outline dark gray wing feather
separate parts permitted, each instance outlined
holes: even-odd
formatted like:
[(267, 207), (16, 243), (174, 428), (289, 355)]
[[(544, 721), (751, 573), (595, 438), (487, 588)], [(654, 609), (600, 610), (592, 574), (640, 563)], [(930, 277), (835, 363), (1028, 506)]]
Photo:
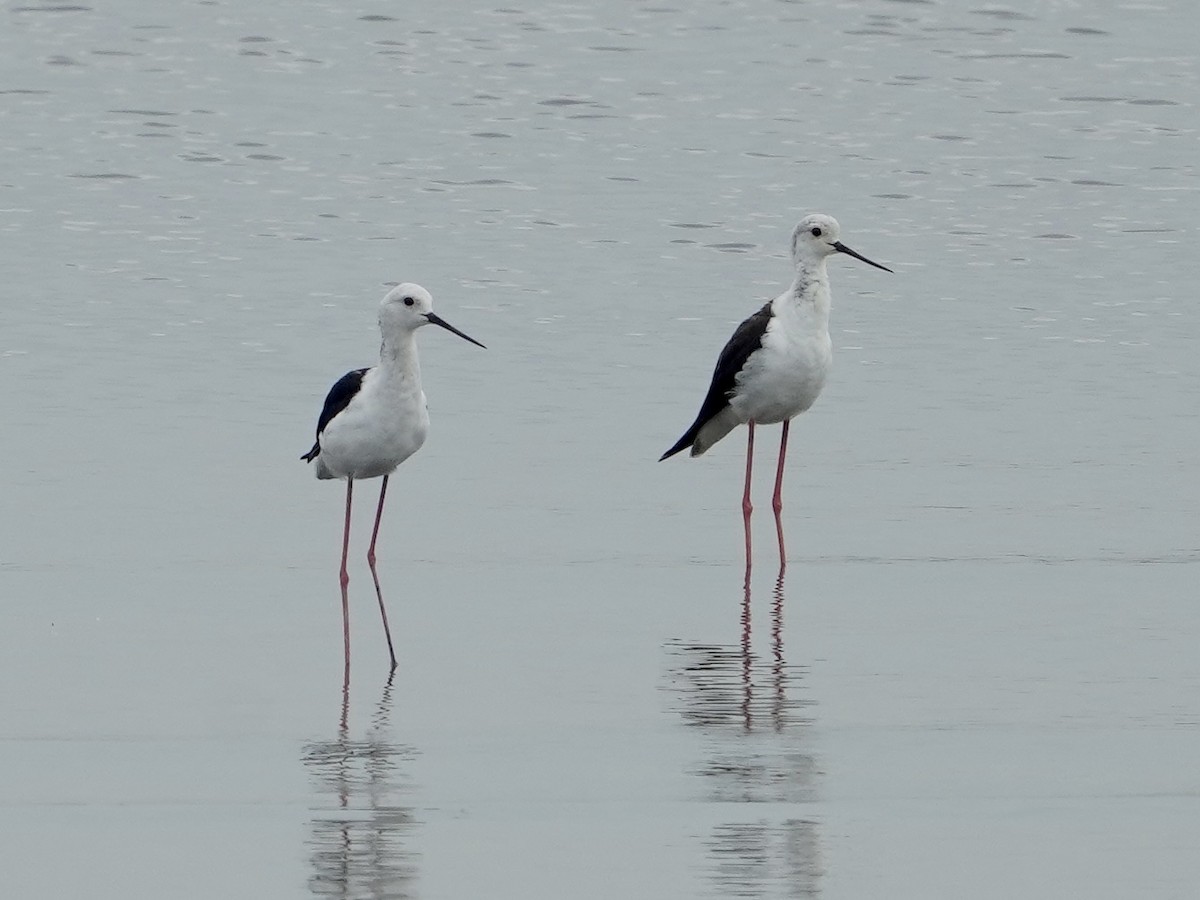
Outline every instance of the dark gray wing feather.
[(350, 371), (336, 382), (327, 395), (316, 429), (316, 440), (311, 450), (300, 458), (310, 463), (320, 453), (320, 436), (330, 421), (347, 407), (360, 390), (363, 378), (371, 367)]
[(762, 346), (762, 340), (772, 316), (770, 302), (741, 323), (723, 349), (717, 361), (709, 388), (696, 419), (676, 444), (660, 457), (661, 462), (693, 444), (701, 428), (729, 404), (729, 398), (736, 385), (736, 378), (750, 356)]

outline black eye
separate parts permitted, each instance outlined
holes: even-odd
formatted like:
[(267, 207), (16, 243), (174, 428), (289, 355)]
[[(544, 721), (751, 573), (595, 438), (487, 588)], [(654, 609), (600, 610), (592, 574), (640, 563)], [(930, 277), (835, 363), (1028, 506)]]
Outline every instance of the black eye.
[(403, 297), (403, 303), (407, 306), (411, 307), (415, 302), (413, 297)]
[(815, 237), (819, 237), (822, 235), (822, 231), (820, 227), (813, 227), (811, 230), (811, 234)]

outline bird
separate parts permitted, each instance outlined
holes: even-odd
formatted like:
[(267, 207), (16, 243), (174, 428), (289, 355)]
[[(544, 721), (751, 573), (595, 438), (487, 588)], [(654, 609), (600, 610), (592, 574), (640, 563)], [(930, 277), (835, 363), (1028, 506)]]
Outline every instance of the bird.
[(791, 237), (791, 257), (796, 274), (789, 288), (744, 320), (736, 329), (718, 357), (708, 391), (693, 423), (673, 446), (660, 457), (660, 462), (690, 447), (690, 456), (700, 456), (740, 424), (749, 426), (743, 513), (748, 517), (751, 511), (750, 483), (755, 425), (783, 423), (772, 506), (778, 516), (782, 508), (781, 491), (790, 420), (813, 406), (825, 383), (832, 361), (832, 345), (829, 333), (831, 295), (825, 259), (837, 253), (846, 254), (886, 272), (890, 269), (859, 254), (841, 242), (839, 222), (827, 215), (812, 213), (795, 225)]
[(329, 391), (317, 422), (315, 442), (310, 450), (299, 458), (314, 465), (316, 478), (346, 480), (345, 516), (340, 575), (343, 610), (344, 640), (347, 670), (349, 665), (348, 558), (353, 484), (357, 480), (383, 476), (367, 558), (373, 577), (393, 672), (397, 664), (376, 567), (376, 543), (390, 474), (424, 444), (429, 425), (426, 398), (422, 388), (415, 333), (422, 326), (434, 324), (482, 348), (482, 344), (433, 313), (431, 293), (415, 283), (402, 283), (388, 291), (381, 301), (378, 317), (382, 340), (378, 365), (352, 370), (339, 379)]

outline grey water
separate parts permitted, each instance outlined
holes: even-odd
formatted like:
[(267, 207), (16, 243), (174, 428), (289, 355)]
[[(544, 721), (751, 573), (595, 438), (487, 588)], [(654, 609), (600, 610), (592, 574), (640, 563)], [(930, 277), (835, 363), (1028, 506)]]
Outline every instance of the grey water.
[[(0, 14), (0, 418), (5, 432), (0, 567), (0, 885), (9, 897), (682, 898), (1186, 898), (1200, 893), (1199, 421), (1197, 5), (1181, 2), (994, 4), (905, 0), (507, 5), (291, 2), (84, 3), (7, 5)], [(759, 429), (753, 569), (742, 559), (743, 430), (697, 460), (656, 461), (695, 415), (719, 348), (737, 323), (788, 283), (788, 230), (808, 211), (838, 216), (846, 243), (897, 273), (833, 258), (835, 371), (820, 401), (793, 425), (782, 519), (790, 562), (780, 573), (769, 499), (777, 429)], [(440, 313), (490, 349), (427, 329), (419, 335), (432, 434), (391, 481), (378, 562), (401, 664), (391, 681), (365, 554), (375, 484), (358, 491), (351, 567), (352, 673), (343, 685), (338, 565), (343, 493), (300, 462), (331, 381), (375, 357), (377, 300), (399, 280), (429, 287)]]

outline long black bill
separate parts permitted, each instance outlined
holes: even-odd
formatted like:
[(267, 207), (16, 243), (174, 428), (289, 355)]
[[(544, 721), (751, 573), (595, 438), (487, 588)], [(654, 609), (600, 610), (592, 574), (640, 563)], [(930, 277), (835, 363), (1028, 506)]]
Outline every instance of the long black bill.
[(894, 274), (893, 270), (890, 269), (865, 257), (838, 241), (833, 243), (833, 247), (839, 252), (844, 253), (875, 267)]
[(438, 316), (433, 311), (425, 314), (428, 321), (445, 329), (475, 345), (480, 347), (486, 349), (485, 345), (472, 338), (463, 332), (454, 327)]

